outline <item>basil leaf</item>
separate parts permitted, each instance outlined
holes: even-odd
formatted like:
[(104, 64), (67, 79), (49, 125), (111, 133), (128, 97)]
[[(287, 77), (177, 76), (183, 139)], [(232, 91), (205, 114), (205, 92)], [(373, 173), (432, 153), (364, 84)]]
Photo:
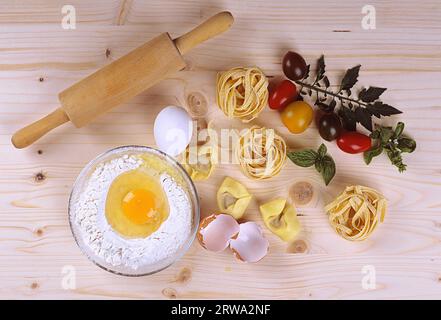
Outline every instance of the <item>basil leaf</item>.
[(301, 151), (296, 151), (287, 153), (287, 157), (294, 163), (299, 166), (304, 167), (309, 167), (314, 165), (318, 156), (318, 154), (316, 151), (309, 149)]
[(416, 142), (412, 139), (404, 137), (402, 137), (397, 140), (397, 146), (401, 151), (402, 152), (412, 153), (416, 148)]
[(383, 149), (382, 145), (379, 145), (363, 153), (365, 163), (368, 165), (369, 165), (373, 158), (380, 155), (383, 151)]
[(320, 174), (322, 171), (324, 166), (324, 162), (323, 159), (317, 158), (315, 162), (315, 168)]
[(308, 149), (300, 151), (288, 152), (287, 155), (288, 158), (297, 165), (303, 167), (309, 167), (314, 165), (316, 170), (321, 174), (324, 180), (326, 185), (328, 185), (334, 176), (336, 171), (335, 163), (331, 156), (327, 155), (327, 148), (325, 144), (321, 144), (317, 152), (311, 149)]
[(323, 158), (326, 154), (327, 153), (327, 149), (326, 145), (322, 143), (318, 149), (318, 154), (319, 158)]
[(323, 178), (326, 185), (328, 185), (335, 175), (336, 171), (336, 168), (334, 160), (329, 156), (327, 154), (323, 159), (323, 168), (321, 172), (321, 174)]

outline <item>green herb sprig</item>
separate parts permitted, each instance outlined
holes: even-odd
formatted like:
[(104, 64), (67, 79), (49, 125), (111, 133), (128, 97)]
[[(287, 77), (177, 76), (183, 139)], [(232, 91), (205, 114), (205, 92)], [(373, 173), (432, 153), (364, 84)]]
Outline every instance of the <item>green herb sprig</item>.
[(307, 70), (303, 79), (295, 81), (300, 87), (300, 95), (313, 98), (313, 92), (315, 92), (315, 105), (325, 112), (329, 112), (336, 111), (337, 115), (341, 118), (343, 124), (346, 129), (352, 131), (356, 131), (356, 123), (360, 124), (371, 132), (373, 132), (372, 117), (380, 118), (383, 116), (388, 116), (402, 113), (401, 111), (383, 102), (379, 98), (387, 88), (373, 87), (364, 88), (359, 92), (357, 97), (353, 97), (353, 87), (357, 83), (361, 64), (347, 70), (338, 86), (338, 90), (334, 91), (330, 89), (331, 85), (326, 73), (326, 67), (323, 54), (318, 60), (316, 74), (309, 82), (310, 74), (310, 65), (307, 66)]
[(326, 185), (328, 185), (334, 176), (335, 176), (336, 170), (335, 162), (329, 154), (327, 154), (327, 149), (325, 145), (321, 144), (317, 151), (310, 149), (304, 149), (306, 150), (288, 152), (287, 155), (290, 160), (297, 165), (303, 167), (308, 167), (315, 166), (316, 169), (322, 176)]
[(364, 153), (364, 159), (366, 164), (369, 165), (373, 158), (380, 155), (385, 151), (392, 164), (398, 168), (399, 172), (402, 172), (406, 170), (406, 164), (403, 163), (402, 153), (412, 153), (416, 148), (416, 141), (403, 135), (404, 128), (405, 124), (399, 121), (394, 130), (392, 127), (376, 126), (376, 129), (371, 133), (370, 137), (375, 140), (374, 146), (369, 150)]

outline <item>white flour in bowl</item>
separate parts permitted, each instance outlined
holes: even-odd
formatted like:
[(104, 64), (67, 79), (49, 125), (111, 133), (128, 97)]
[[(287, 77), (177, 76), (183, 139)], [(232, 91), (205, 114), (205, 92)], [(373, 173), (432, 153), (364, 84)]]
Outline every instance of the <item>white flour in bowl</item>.
[(114, 266), (124, 265), (135, 270), (141, 266), (155, 263), (173, 256), (187, 240), (191, 231), (192, 210), (189, 199), (185, 191), (166, 173), (161, 174), (160, 181), (168, 200), (170, 210), (168, 218), (161, 225), (159, 229), (146, 238), (138, 239), (127, 239), (122, 237), (114, 231), (108, 223), (104, 213), (107, 193), (113, 180), (122, 173), (135, 169), (142, 165), (143, 160), (137, 157), (125, 155), (97, 166), (87, 182), (85, 187), (77, 202), (73, 206), (74, 221), (78, 226), (85, 244), (98, 256), (102, 258), (108, 263)]

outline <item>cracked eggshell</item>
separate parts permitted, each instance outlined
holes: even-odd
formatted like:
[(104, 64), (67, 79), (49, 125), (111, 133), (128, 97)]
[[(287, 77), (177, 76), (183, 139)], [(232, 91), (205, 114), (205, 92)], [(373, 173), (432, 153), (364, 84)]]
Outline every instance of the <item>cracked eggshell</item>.
[(239, 232), (236, 238), (230, 241), (230, 247), (237, 259), (244, 262), (256, 262), (260, 260), (266, 256), (268, 252), (269, 246), (269, 242), (264, 236), (262, 230), (258, 224), (254, 222), (241, 223)]
[(231, 239), (235, 238), (239, 232), (240, 228), (238, 223), (232, 216), (225, 214), (212, 214), (201, 221), (198, 232), (197, 233), (197, 237), (201, 245), (206, 249), (210, 251), (216, 252), (220, 252), (227, 248), (229, 244)]

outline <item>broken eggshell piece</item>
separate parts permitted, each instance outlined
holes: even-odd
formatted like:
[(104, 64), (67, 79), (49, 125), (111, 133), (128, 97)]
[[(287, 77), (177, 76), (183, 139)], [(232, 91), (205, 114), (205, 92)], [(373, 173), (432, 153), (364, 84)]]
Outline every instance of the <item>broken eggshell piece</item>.
[(241, 223), (239, 232), (236, 238), (230, 240), (230, 248), (233, 252), (237, 259), (244, 262), (256, 262), (260, 260), (267, 255), (269, 247), (269, 242), (264, 236), (262, 231), (258, 224), (254, 222)]
[(296, 211), (293, 205), (287, 203), (286, 199), (278, 198), (271, 201), (260, 206), (260, 211), (265, 224), (269, 230), (278, 236), (284, 241), (289, 242), (293, 240), (299, 232), (301, 228), (299, 220), (298, 220)]
[(246, 188), (242, 184), (235, 180), (229, 177), (226, 177), (219, 188), (217, 194), (217, 200), (218, 206), (221, 212), (226, 213), (232, 216), (236, 219), (240, 219), (243, 215), (250, 202), (252, 197)]
[(225, 214), (212, 214), (201, 221), (199, 229), (197, 235), (198, 240), (203, 247), (209, 251), (218, 252), (222, 251), (227, 248), (232, 238), (236, 237), (239, 232), (240, 228), (238, 223), (232, 216)]

